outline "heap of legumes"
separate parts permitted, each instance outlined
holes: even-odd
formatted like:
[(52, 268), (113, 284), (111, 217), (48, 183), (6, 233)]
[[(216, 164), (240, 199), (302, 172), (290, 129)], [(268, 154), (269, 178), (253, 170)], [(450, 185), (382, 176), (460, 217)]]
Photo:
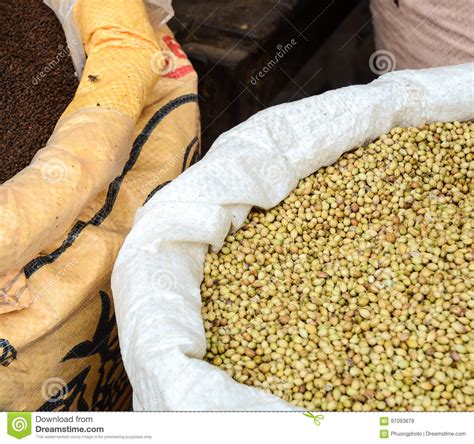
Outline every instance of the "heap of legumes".
[(225, 370), (238, 382), (260, 388), (304, 409), (319, 410), (408, 410), (417, 411), (472, 410), (474, 390), (474, 309), (474, 187), (474, 122), (428, 124), (415, 128), (394, 128), (374, 142), (345, 154), (335, 163), (300, 181), (297, 187), (282, 203), (268, 211), (253, 209), (243, 227), (227, 237), (221, 252), (206, 255), (202, 290), (204, 323), (207, 341), (206, 360)]

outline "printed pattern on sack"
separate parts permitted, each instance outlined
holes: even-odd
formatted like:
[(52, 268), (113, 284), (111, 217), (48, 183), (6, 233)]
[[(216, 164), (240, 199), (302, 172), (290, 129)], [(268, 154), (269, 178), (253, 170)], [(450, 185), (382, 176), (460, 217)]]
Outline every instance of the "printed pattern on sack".
[(17, 355), (17, 350), (10, 343), (7, 339), (1, 338), (0, 339), (0, 365), (5, 366), (5, 367), (11, 364), (14, 359), (16, 359)]
[(90, 405), (86, 399), (86, 391), (88, 386), (85, 382), (92, 366), (87, 366), (58, 392), (53, 394), (43, 405), (39, 407), (38, 411), (67, 411), (71, 410), (88, 411), (110, 411), (116, 406), (118, 401), (127, 388), (129, 384), (121, 359), (115, 315), (112, 311), (111, 297), (104, 291), (99, 291), (101, 306), (101, 311), (95, 332), (92, 339), (84, 341), (76, 345), (62, 358), (61, 362), (76, 359), (88, 358), (98, 354), (100, 358), (99, 379), (93, 393)]
[(172, 37), (168, 35), (165, 35), (162, 39), (175, 56), (179, 58), (188, 60), (186, 53), (184, 52), (178, 42)]
[(173, 55), (175, 57), (179, 59), (186, 60), (187, 63), (183, 66), (178, 67), (163, 75), (163, 77), (171, 78), (176, 79), (180, 78), (194, 71), (193, 67), (190, 63), (186, 54), (182, 49), (178, 42), (172, 37), (166, 34), (162, 39)]
[(49, 254), (37, 257), (31, 261), (26, 265), (24, 270), (27, 278), (31, 277), (31, 275), (45, 265), (52, 263), (60, 257), (62, 253), (68, 249), (74, 242), (83, 230), (89, 225), (99, 226), (107, 217), (111, 212), (121, 187), (121, 185), (128, 172), (132, 169), (139, 157), (144, 145), (152, 133), (161, 121), (174, 110), (183, 105), (189, 103), (197, 103), (199, 97), (195, 94), (187, 94), (173, 99), (157, 111), (146, 125), (142, 131), (137, 137), (132, 147), (129, 158), (123, 170), (122, 174), (112, 181), (109, 187), (105, 203), (101, 209), (87, 222), (80, 220), (76, 222), (61, 246)]

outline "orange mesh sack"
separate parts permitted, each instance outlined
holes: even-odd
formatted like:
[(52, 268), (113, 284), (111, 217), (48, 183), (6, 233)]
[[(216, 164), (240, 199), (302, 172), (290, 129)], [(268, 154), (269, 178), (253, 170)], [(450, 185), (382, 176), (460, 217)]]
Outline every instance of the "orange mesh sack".
[(151, 196), (199, 158), (199, 115), (197, 103), (197, 77), (189, 61), (160, 17), (169, 17), (169, 12), (159, 10), (159, 0), (146, 4), (141, 0), (49, 0), (50, 4), (61, 17), (70, 44), (75, 32), (88, 59), (83, 67), (79, 51), (74, 61), (77, 71), (83, 70), (80, 84), (73, 100), (60, 119), (46, 147), (38, 152), (30, 166), (0, 186), (0, 340), (0, 386), (10, 388), (0, 393), (0, 410), (109, 410), (129, 407), (130, 389), (121, 360), (110, 288), (110, 275), (116, 255), (131, 226), (135, 212)]

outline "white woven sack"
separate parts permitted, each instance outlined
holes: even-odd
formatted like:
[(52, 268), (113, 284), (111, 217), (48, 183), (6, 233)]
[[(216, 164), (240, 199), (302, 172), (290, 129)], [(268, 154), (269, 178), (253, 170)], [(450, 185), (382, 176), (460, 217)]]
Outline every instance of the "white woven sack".
[(134, 390), (134, 409), (139, 410), (287, 410), (295, 408), (278, 398), (259, 389), (237, 383), (222, 370), (203, 361), (206, 345), (201, 312), (200, 286), (203, 276), (204, 256), (210, 245), (216, 250), (220, 249), (228, 232), (241, 227), (252, 205), (268, 209), (282, 201), (297, 184), (298, 180), (335, 161), (345, 151), (374, 139), (396, 126), (416, 126), (426, 122), (466, 120), (474, 118), (474, 64), (415, 71), (400, 71), (387, 74), (366, 86), (352, 86), (265, 110), (220, 136), (204, 159), (157, 193), (137, 214), (133, 228), (128, 236), (116, 262), (112, 282), (123, 360)]

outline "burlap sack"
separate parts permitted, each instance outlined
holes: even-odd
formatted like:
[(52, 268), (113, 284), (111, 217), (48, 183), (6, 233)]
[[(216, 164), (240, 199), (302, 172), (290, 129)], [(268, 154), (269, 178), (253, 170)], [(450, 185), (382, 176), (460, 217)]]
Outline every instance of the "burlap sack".
[(468, 0), (371, 0), (371, 8), (375, 32), (375, 41), (377, 50), (390, 52), (394, 58), (380, 68), (375, 67), (375, 72), (380, 70), (384, 72), (395, 69), (424, 68), (465, 63), (474, 61), (474, 1)]
[[(114, 179), (84, 204), (71, 226), (67, 226), (32, 259), (26, 265), (9, 289), (26, 279), (32, 302), (27, 309), (0, 314), (0, 410), (114, 410), (130, 407), (130, 388), (121, 360), (110, 288), (110, 275), (116, 255), (132, 223), (135, 211), (159, 189), (199, 158), (199, 116), (197, 102), (197, 77), (190, 63), (166, 26), (152, 32), (152, 37), (165, 56), (165, 63), (153, 53), (152, 62), (157, 64), (146, 79), (151, 82), (148, 89), (142, 83), (141, 89), (104, 85), (99, 99), (81, 95), (81, 85), (76, 96), (89, 109), (93, 104), (91, 100), (101, 101), (109, 111), (128, 103), (125, 113), (132, 119), (130, 142), (123, 150), (123, 163)], [(131, 6), (143, 7), (142, 0), (94, 0), (80, 1), (76, 4), (86, 9), (95, 2), (103, 12), (108, 3), (116, 8), (127, 4), (126, 14), (131, 15)], [(75, 129), (75, 135), (89, 142), (102, 137), (96, 120), (85, 113), (82, 123), (87, 135)], [(106, 79), (110, 72), (97, 58), (97, 65), (90, 67), (90, 53), (81, 83), (83, 89), (91, 86), (83, 81), (100, 70), (99, 81)], [(113, 140), (116, 121), (100, 121), (109, 141)], [(34, 202), (35, 190), (30, 188), (28, 196)], [(45, 187), (50, 196), (62, 196)], [(19, 219), (13, 208), (9, 218)], [(30, 211), (40, 211), (38, 203)], [(83, 25), (90, 26), (90, 15)], [(0, 215), (5, 204), (0, 200)], [(37, 193), (37, 202), (45, 203)], [(34, 214), (28, 214), (28, 220), (34, 220)], [(136, 99), (143, 94), (143, 104)], [(100, 168), (93, 164), (93, 168), (100, 174)], [(81, 189), (75, 188), (79, 200)], [(124, 68), (120, 74), (130, 75)], [(60, 123), (68, 119), (68, 111)], [(0, 242), (12, 242), (4, 237)], [(133, 59), (128, 62), (137, 67)]]

